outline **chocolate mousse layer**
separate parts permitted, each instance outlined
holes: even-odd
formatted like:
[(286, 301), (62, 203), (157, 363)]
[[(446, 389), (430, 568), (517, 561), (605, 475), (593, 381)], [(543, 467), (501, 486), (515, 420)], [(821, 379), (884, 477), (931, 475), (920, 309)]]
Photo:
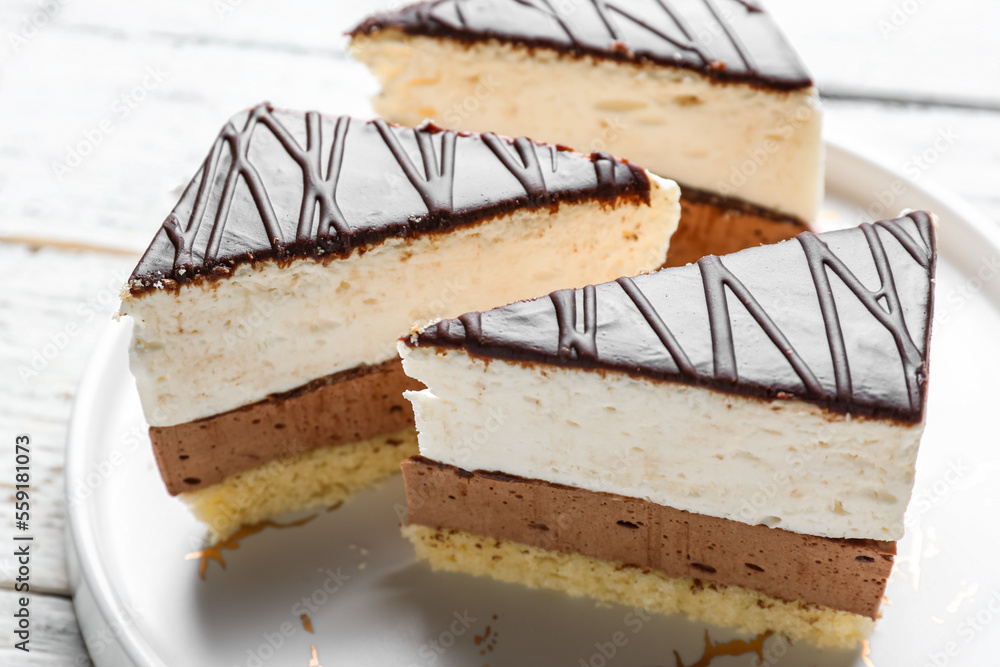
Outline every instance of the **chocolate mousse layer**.
[(267, 462), (325, 447), (349, 444), (414, 426), (412, 407), (402, 396), (403, 390), (423, 388), (421, 384), (405, 375), (397, 358), (375, 366), (360, 367), (319, 379), (296, 389), (241, 408), (207, 418), (168, 427), (153, 427), (150, 431), (155, 457), (168, 489), (172, 495), (204, 488), (220, 482), (229, 475), (261, 466)]
[(681, 266), (692, 263), (709, 254), (724, 255), (747, 248), (792, 239), (798, 234), (809, 230), (808, 225), (789, 217), (779, 216), (772, 212), (735, 199), (727, 198), (682, 186), (681, 208), (682, 212), (678, 228), (672, 237), (665, 266)]
[(661, 571), (671, 577), (690, 577), (705, 585), (737, 585), (786, 601), (799, 601), (876, 618), (896, 551), (894, 542), (823, 538), (681, 511), (642, 500), (490, 472), (472, 472), (415, 456), (402, 462), (409, 512), (408, 523), (437, 528), (455, 528), (479, 535), (565, 553), (577, 553), (597, 559)]

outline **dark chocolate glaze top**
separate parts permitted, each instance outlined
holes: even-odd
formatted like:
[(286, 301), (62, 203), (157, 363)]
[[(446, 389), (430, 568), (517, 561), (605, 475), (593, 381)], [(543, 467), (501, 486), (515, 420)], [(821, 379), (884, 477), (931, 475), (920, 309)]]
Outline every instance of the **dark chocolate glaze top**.
[(390, 238), (451, 229), (522, 208), (536, 208), (583, 200), (613, 201), (625, 197), (648, 203), (650, 184), (645, 171), (601, 152), (587, 155), (521, 138), (513, 140), (490, 134), (458, 133), (427, 125), (417, 130), (395, 126), (381, 120), (367, 121), (274, 109), (266, 103), (234, 116), (223, 128), (210, 153), (153, 240), (130, 278), (130, 290), (135, 295), (159, 286), (171, 288), (200, 277), (225, 277), (235, 265), (272, 258), (279, 260), (338, 257)]
[(573, 2), (558, 0), (430, 0), (372, 16), (351, 31), (353, 36), (369, 35), (385, 28), (396, 28), (410, 34), (449, 38), (467, 42), (495, 39), (505, 43), (554, 49), (561, 52), (630, 62), (647, 61), (694, 70), (720, 81), (745, 82), (770, 89), (793, 90), (810, 87), (813, 83), (803, 65), (770, 16), (756, 4), (743, 0), (581, 0)]
[(731, 393), (767, 398), (796, 398), (839, 412), (916, 423), (924, 417), (936, 254), (935, 230), (930, 214), (916, 211), (903, 218), (822, 234), (804, 233), (791, 241), (746, 250), (723, 257), (707, 256), (695, 264), (576, 290), (562, 290), (545, 297), (436, 323), (406, 341), (411, 345), (464, 348), (475, 356), (594, 369), (618, 370), (639, 376), (705, 386)]

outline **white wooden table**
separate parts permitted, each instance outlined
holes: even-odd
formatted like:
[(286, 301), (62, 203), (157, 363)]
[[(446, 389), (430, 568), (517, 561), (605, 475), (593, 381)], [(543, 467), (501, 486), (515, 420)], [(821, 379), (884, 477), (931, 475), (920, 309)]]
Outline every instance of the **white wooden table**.
[[(362, 66), (349, 60), (341, 31), (388, 0), (284, 0), (174, 0), (160, 3), (119, 0), (64, 1), (6, 0), (0, 7), (2, 67), (0, 97), (0, 489), (0, 603), (0, 660), (0, 665), (89, 665), (71, 604), (65, 566), (63, 464), (64, 437), (75, 388), (97, 334), (116, 308), (118, 291), (144, 247), (196, 167), (224, 119), (237, 110), (266, 98), (282, 106), (369, 115), (367, 97), (376, 87)], [(969, 0), (931, 3), (914, 0), (849, 0), (831, 4), (770, 0), (769, 4), (813, 71), (826, 99), (826, 125), (830, 136), (846, 136), (912, 176), (949, 187), (1000, 220), (1000, 5)], [(14, 650), (10, 619), (17, 597), (11, 556), (14, 437), (22, 432), (32, 434), (34, 556), (31, 574), (33, 632), (30, 653)]]

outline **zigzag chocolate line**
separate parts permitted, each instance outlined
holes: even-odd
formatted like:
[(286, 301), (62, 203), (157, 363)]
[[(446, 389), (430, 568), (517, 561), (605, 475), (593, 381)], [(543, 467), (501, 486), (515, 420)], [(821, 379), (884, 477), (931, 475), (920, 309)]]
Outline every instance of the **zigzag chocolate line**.
[(746, 47), (738, 37), (728, 22), (723, 19), (714, 3), (714, 0), (703, 0), (705, 4), (725, 33), (746, 67), (748, 71), (759, 74), (758, 70)]
[(537, 154), (531, 141), (522, 137), (514, 140), (514, 146), (521, 159), (521, 163), (516, 162), (510, 154), (507, 144), (493, 133), (483, 133), (482, 139), (509, 171), (515, 176), (531, 197), (542, 198), (546, 193), (546, 186)]
[(237, 131), (230, 122), (224, 128), (220, 138), (229, 145), (231, 154), (231, 163), (224, 187), (214, 226), (212, 228), (205, 254), (205, 264), (216, 259), (234, 196), (238, 178), (242, 177), (249, 190), (260, 215), (269, 241), (274, 249), (280, 253), (282, 238), (279, 225), (269, 198), (257, 170), (249, 160), (248, 154), (253, 132), (261, 116), (270, 113), (270, 109), (265, 105), (260, 105), (252, 110), (242, 131)]
[[(513, 0), (518, 4), (534, 9), (546, 15), (557, 23), (571, 41), (577, 42), (577, 39), (572, 29), (565, 20), (552, 6), (549, 0)], [(457, 12), (460, 12), (461, 2), (453, 2)], [(544, 9), (538, 7), (535, 3), (536, 1), (544, 4)], [(463, 25), (468, 25), (463, 16)], [(441, 0), (441, 2), (446, 2), (450, 0)], [(435, 5), (441, 3), (434, 3)]]
[[(460, 23), (464, 26), (468, 25), (466, 18), (460, 4), (455, 4), (456, 15), (458, 16)], [(522, 0), (516, 0), (520, 2)]]
[(715, 256), (708, 256), (699, 260), (697, 264), (701, 272), (708, 310), (713, 350), (715, 378), (737, 382), (739, 378), (737, 370), (736, 351), (732, 333), (731, 314), (725, 289), (729, 289), (741, 302), (768, 337), (785, 356), (805, 386), (810, 395), (818, 397), (824, 394), (822, 386), (812, 371), (787, 339), (781, 330), (743, 283)]
[[(589, 0), (606, 29), (611, 40), (625, 44), (625, 38), (610, 16), (611, 11), (617, 14), (675, 47), (694, 53), (707, 65), (712, 61), (695, 42), (685, 20), (662, 0), (655, 0), (657, 4), (678, 28), (685, 37), (684, 42), (665, 33), (617, 3), (606, 0)], [(549, 0), (511, 0), (516, 3), (539, 12), (559, 25), (569, 40), (578, 46), (584, 45), (584, 41), (570, 25), (563, 15), (554, 8)], [(452, 4), (463, 26), (469, 25), (462, 12), (462, 0), (440, 0), (429, 4), (421, 15), (427, 20), (436, 21), (431, 15), (431, 8), (445, 4)], [(724, 30), (728, 30), (709, 0), (703, 0)]]
[(922, 241), (925, 247), (921, 247), (902, 229), (897, 220), (887, 220), (879, 221), (877, 225), (888, 231), (923, 268), (929, 269), (933, 258), (930, 248), (932, 248), (932, 234), (933, 224), (929, 215), (922, 211), (914, 211), (906, 217), (915, 222)]
[[(838, 398), (845, 398), (853, 394), (850, 365), (837, 309), (827, 273), (827, 267), (836, 274), (866, 308), (892, 335), (900, 354), (911, 407), (919, 405), (922, 397), (919, 373), (923, 366), (924, 359), (913, 340), (905, 321), (893, 275), (883, 244), (876, 231), (876, 227), (881, 227), (897, 239), (915, 261), (926, 269), (931, 261), (929, 240), (926, 252), (922, 251), (913, 243), (911, 238), (893, 220), (891, 224), (879, 223), (861, 225), (871, 251), (881, 283), (880, 288), (872, 293), (861, 282), (831, 250), (822, 239), (809, 231), (796, 237), (803, 248), (816, 288), (817, 295), (823, 315), (834, 366)], [(922, 238), (929, 239), (931, 221), (922, 211), (906, 216), (915, 222)], [(888, 313), (878, 302), (885, 298)], [(901, 237), (911, 240), (905, 243)]]
[(754, 13), (763, 13), (763, 8), (754, 3), (749, 0), (735, 0), (744, 6), (749, 12)]
[(684, 351), (667, 325), (643, 292), (630, 277), (623, 277), (616, 280), (623, 290), (627, 294), (674, 360), (681, 373), (690, 376), (696, 376), (696, 369)]
[(596, 339), (597, 328), (596, 319), (597, 310), (596, 303), (596, 288), (590, 285), (583, 288), (584, 298), (584, 329), (581, 333), (577, 328), (576, 290), (570, 289), (555, 291), (549, 295), (554, 305), (559, 327), (558, 357), (562, 359), (572, 359), (575, 352), (577, 358), (581, 359), (598, 360), (598, 353)]
[(216, 140), (200, 171), (201, 176), (193, 210), (186, 226), (181, 224), (180, 220), (172, 212), (168, 217), (163, 226), (169, 238), (175, 247), (174, 267), (193, 265), (193, 242), (196, 237), (203, 219), (209, 193), (213, 184), (222, 146), (222, 140)]
[(419, 193), (431, 213), (449, 212), (452, 208), (455, 171), (455, 159), (457, 134), (453, 131), (442, 131), (442, 153), (439, 165), (431, 135), (425, 132), (415, 132), (423, 163), (423, 176), (415, 167), (395, 134), (384, 120), (376, 119), (374, 123), (399, 164), (410, 181)]
[[(296, 237), (300, 242), (316, 236), (324, 236), (329, 234), (332, 226), (338, 234), (349, 235), (350, 228), (336, 201), (336, 191), (341, 171), (346, 137), (349, 129), (350, 119), (346, 117), (338, 118), (335, 128), (334, 139), (329, 158), (326, 178), (322, 173), (322, 160), (321, 149), (322, 141), (321, 116), (317, 111), (306, 112), (307, 146), (303, 149), (285, 127), (274, 118), (269, 112), (261, 115), (260, 120), (278, 139), (288, 153), (299, 165), (303, 172), (303, 197)], [(319, 206), (319, 224), (314, 233), (313, 227), (315, 207)]]
[[(931, 258), (929, 250), (919, 248), (895, 221), (882, 221), (874, 225), (866, 223), (860, 226), (867, 240), (882, 286), (874, 292), (868, 290), (856, 276), (818, 235), (808, 232), (797, 236), (807, 260), (823, 315), (834, 366), (837, 390), (833, 396), (827, 391), (806, 362), (749, 290), (716, 256), (707, 256), (697, 262), (701, 274), (708, 311), (713, 350), (714, 378), (735, 383), (739, 381), (727, 289), (739, 300), (797, 374), (810, 397), (848, 399), (853, 395), (848, 355), (840, 324), (836, 303), (826, 271), (828, 267), (836, 274), (875, 318), (892, 334), (900, 353), (911, 409), (916, 409), (922, 400), (920, 374), (924, 360), (908, 330), (884, 246), (875, 230), (878, 226), (890, 233), (922, 267), (928, 268)], [(549, 295), (555, 303), (560, 332), (559, 358), (566, 358), (570, 349), (576, 350), (581, 358), (599, 359), (596, 343), (596, 293), (585, 291), (585, 304), (591, 305), (587, 312), (587, 325), (583, 337), (575, 329), (575, 298), (573, 290), (563, 290)], [(638, 286), (630, 279), (624, 278), (617, 281), (652, 328), (683, 374), (694, 375), (694, 369), (680, 345)], [(917, 212), (909, 216), (916, 224), (923, 238), (929, 239), (931, 220), (925, 213)], [(886, 301), (888, 312), (879, 305), (881, 298)]]
[(193, 243), (201, 226), (214, 183), (223, 144), (229, 145), (231, 160), (224, 187), (202, 263), (206, 265), (216, 258), (235, 193), (237, 179), (242, 177), (248, 188), (260, 214), (270, 243), (275, 250), (279, 250), (282, 239), (281, 232), (272, 206), (256, 169), (249, 160), (248, 153), (253, 132), (263, 117), (267, 117), (276, 125), (280, 125), (271, 116), (271, 107), (266, 102), (251, 110), (243, 129), (239, 132), (229, 121), (216, 140), (200, 171), (201, 177), (192, 213), (186, 225), (182, 225), (176, 215), (171, 213), (163, 226), (175, 248), (174, 269), (193, 265)]
[(231, 122), (227, 124), (215, 142), (200, 171), (201, 177), (193, 211), (186, 225), (182, 225), (179, 219), (172, 212), (162, 226), (175, 247), (174, 268), (193, 265), (193, 242), (200, 228), (221, 156), (221, 148), (224, 143), (229, 146), (231, 162), (220, 202), (205, 253), (205, 265), (216, 257), (235, 192), (237, 178), (243, 178), (259, 211), (270, 242), (275, 249), (280, 244), (281, 234), (272, 206), (255, 167), (250, 163), (247, 154), (252, 134), (261, 115), (269, 111), (262, 105), (255, 108), (248, 117), (243, 130), (238, 132)]
[[(668, 35), (616, 4), (605, 0), (591, 0), (614, 40), (624, 43), (624, 37), (619, 31), (615, 29), (607, 13), (612, 11), (627, 19), (637, 26), (648, 31), (674, 46), (693, 53), (699, 57), (704, 64), (710, 64), (711, 60), (695, 43), (684, 20), (666, 5), (663, 0), (656, 0), (657, 4), (674, 23), (686, 38), (684, 42)], [(709, 0), (703, 0), (708, 4)], [(719, 23), (725, 26), (724, 22)]]
[(712, 60), (696, 45), (693, 35), (693, 31), (689, 26), (687, 22), (681, 15), (677, 13), (663, 0), (656, 0), (658, 4), (677, 26), (687, 40), (687, 46), (680, 44), (675, 40), (657, 31), (658, 35), (681, 48), (686, 48), (697, 54), (707, 66)]
[[(229, 146), (232, 160), (204, 259), (205, 266), (216, 258), (234, 194), (236, 178), (242, 177), (250, 190), (260, 213), (272, 246), (280, 254), (282, 237), (273, 209), (256, 169), (249, 161), (247, 154), (254, 129), (259, 122), (270, 130), (303, 171), (303, 197), (296, 238), (301, 241), (329, 234), (332, 229), (342, 236), (350, 236), (351, 229), (336, 201), (336, 192), (340, 177), (350, 119), (344, 116), (337, 119), (333, 145), (330, 151), (326, 176), (322, 176), (322, 146), (321, 116), (316, 112), (306, 112), (307, 145), (304, 150), (289, 132), (272, 114), (273, 108), (266, 102), (252, 109), (241, 132), (228, 122), (203, 165), (194, 208), (187, 225), (182, 225), (173, 212), (163, 225), (176, 249), (174, 267), (178, 268), (193, 264), (193, 241), (199, 230), (221, 156), (221, 148), (224, 143)], [(418, 131), (416, 135), (424, 160), (425, 177), (418, 173), (394, 133), (384, 121), (376, 120), (376, 125), (396, 159), (432, 213), (450, 210), (454, 177), (455, 133), (446, 131), (440, 171), (434, 163), (434, 149), (429, 136)], [(320, 212), (317, 230), (312, 229), (316, 205)]]
[[(892, 334), (900, 353), (911, 409), (917, 409), (922, 399), (919, 373), (925, 362), (908, 330), (884, 246), (875, 229), (879, 227), (890, 233), (922, 268), (929, 268), (931, 260), (931, 219), (926, 213), (916, 212), (906, 216), (914, 221), (927, 247), (921, 250), (896, 221), (883, 221), (873, 224), (865, 223), (860, 226), (867, 240), (881, 283), (879, 290), (871, 292), (818, 235), (809, 231), (796, 237), (802, 247), (813, 279), (824, 320), (835, 372), (836, 394), (832, 397), (775, 323), (741, 281), (725, 267), (719, 257), (709, 256), (698, 261), (706, 296), (712, 337), (715, 378), (737, 382), (736, 350), (732, 335), (731, 315), (725, 292), (726, 287), (744, 304), (750, 314), (768, 337), (785, 356), (812, 397), (847, 400), (853, 395), (849, 359), (832, 290), (827, 273), (827, 267), (836, 274), (875, 318)], [(634, 293), (626, 290), (681, 368), (678, 354), (684, 354), (664, 324), (661, 331), (636, 299), (634, 292), (641, 292), (633, 283)], [(878, 303), (884, 298), (888, 307), (888, 313)]]

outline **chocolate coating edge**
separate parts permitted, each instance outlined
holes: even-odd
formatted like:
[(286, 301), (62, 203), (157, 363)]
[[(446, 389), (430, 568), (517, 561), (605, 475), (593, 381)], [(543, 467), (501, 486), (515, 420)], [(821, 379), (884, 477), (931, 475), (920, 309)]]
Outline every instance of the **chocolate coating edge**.
[[(531, 49), (547, 49), (560, 54), (578, 58), (588, 56), (625, 63), (640, 64), (648, 62), (658, 65), (686, 69), (697, 72), (719, 83), (741, 83), (764, 89), (786, 92), (808, 89), (815, 84), (790, 47), (770, 45), (799, 72), (798, 76), (771, 76), (752, 65), (752, 54), (743, 54), (744, 45), (737, 29), (718, 16), (717, 10), (710, 4), (712, 0), (705, 0), (707, 6), (711, 8), (724, 35), (734, 43), (749, 67), (748, 71), (738, 71), (726, 67), (724, 62), (710, 59), (700, 53), (700, 63), (691, 58), (675, 57), (648, 51), (633, 53), (621, 39), (610, 40), (607, 47), (598, 47), (572, 37), (568, 43), (546, 38), (491, 29), (482, 31), (456, 29), (430, 17), (430, 12), (436, 5), (453, 0), (427, 0), (407, 5), (397, 10), (375, 14), (365, 19), (346, 34), (351, 37), (372, 36), (385, 29), (397, 29), (408, 35), (444, 38), (467, 44), (495, 40), (505, 45), (521, 46)], [(759, 7), (741, 2), (749, 14), (759, 14), (761, 21), (771, 22), (770, 16)], [(673, 18), (679, 13), (679, 8), (674, 6), (668, 8)]]
[[(177, 290), (181, 284), (227, 278), (237, 266), (271, 260), (284, 263), (303, 258), (326, 262), (364, 251), (391, 238), (411, 238), (470, 226), (523, 209), (535, 210), (585, 202), (649, 204), (651, 186), (645, 170), (604, 153), (583, 154), (522, 138), (511, 139), (487, 133), (454, 132), (429, 124), (413, 130), (379, 120), (369, 121), (278, 110), (265, 102), (228, 122), (199, 170), (138, 263), (129, 280), (129, 293), (134, 297), (158, 289)], [(341, 209), (389, 197), (399, 200), (402, 186), (366, 182), (347, 192), (340, 184), (341, 173), (358, 165), (356, 160), (385, 161), (383, 171), (401, 169), (400, 182), (409, 183), (424, 205), (401, 212), (393, 219), (348, 220)], [(488, 180), (490, 173), (509, 173), (520, 183), (521, 193), (502, 190)], [(453, 200), (457, 182), (482, 194), (474, 203), (460, 206)], [(402, 142), (412, 132), (425, 163), (417, 167)], [(282, 208), (272, 202), (296, 188), (302, 189), (299, 203)], [(306, 142), (301, 142), (287, 125), (295, 121), (306, 124)], [(281, 161), (297, 163), (302, 171), (281, 171)], [(322, 127), (334, 128), (332, 139), (323, 144)], [(542, 165), (546, 151), (551, 154), (551, 171)], [(456, 170), (456, 153), (467, 161)], [(313, 208), (318, 209), (318, 226), (313, 219)], [(215, 206), (214, 221), (205, 218)], [(239, 213), (256, 209), (255, 217)], [(254, 241), (264, 232), (268, 240)], [(298, 229), (289, 226), (298, 217)], [(593, 167), (580, 169), (586, 161)]]
[[(809, 366), (818, 362), (814, 357), (803, 361), (785, 340), (786, 355), (806, 385), (801, 392), (755, 378), (742, 377), (722, 362), (731, 356), (735, 364), (736, 349), (730, 339), (728, 350), (716, 340), (717, 333), (730, 327), (728, 310), (715, 312), (719, 320), (710, 330), (714, 371), (697, 370), (674, 339), (667, 324), (670, 314), (657, 312), (629, 277), (616, 281), (668, 349), (676, 364), (672, 371), (640, 360), (629, 364), (603, 357), (598, 351), (600, 329), (596, 321), (597, 296), (593, 285), (583, 289), (584, 332), (577, 331), (575, 296), (571, 290), (562, 290), (534, 300), (518, 302), (486, 313), (469, 313), (455, 320), (444, 320), (400, 340), (410, 347), (431, 346), (446, 349), (460, 349), (483, 360), (497, 359), (516, 363), (553, 365), (591, 371), (624, 373), (632, 377), (703, 387), (734, 395), (765, 400), (794, 399), (813, 404), (831, 412), (892, 421), (905, 425), (921, 424), (926, 413), (926, 391), (934, 295), (933, 285), (936, 268), (936, 232), (931, 215), (917, 211), (904, 218), (875, 224), (896, 229), (900, 221), (912, 219), (927, 246), (926, 255), (913, 259), (926, 269), (930, 287), (926, 312), (919, 314), (926, 321), (919, 359), (912, 350), (904, 350), (905, 321), (885, 325), (897, 340), (897, 348), (883, 350), (887, 364), (897, 352), (902, 356), (901, 369), (906, 381), (907, 396), (892, 394), (887, 398), (853, 392), (849, 372), (845, 388), (842, 369), (849, 366), (848, 351), (827, 326), (827, 338), (837, 383), (836, 389), (827, 389), (813, 376)], [(550, 324), (536, 315), (538, 333), (532, 344), (505, 339), (503, 331), (484, 331), (483, 316), (495, 312), (502, 321), (504, 311), (545, 299), (552, 299), (559, 322), (558, 347), (542, 337), (552, 335), (544, 328)], [(827, 234), (864, 233), (870, 244), (876, 225), (864, 225), (860, 228), (817, 235), (807, 231), (789, 242), (745, 250), (722, 259), (746, 253), (763, 253), (787, 245), (806, 247), (810, 242), (823, 244)], [(723, 281), (728, 270), (717, 257), (709, 256), (697, 262), (706, 286), (706, 302), (688, 304), (691, 308), (708, 309), (713, 301), (705, 274), (717, 266)], [(658, 289), (668, 289), (670, 276), (690, 267), (668, 268), (644, 278), (648, 281), (659, 281)], [(758, 322), (764, 329), (771, 328), (772, 341), (784, 335), (764, 312)], [(886, 267), (892, 285), (891, 267)], [(868, 369), (861, 368), (857, 375), (863, 375)], [(823, 302), (821, 289), (815, 292)]]

